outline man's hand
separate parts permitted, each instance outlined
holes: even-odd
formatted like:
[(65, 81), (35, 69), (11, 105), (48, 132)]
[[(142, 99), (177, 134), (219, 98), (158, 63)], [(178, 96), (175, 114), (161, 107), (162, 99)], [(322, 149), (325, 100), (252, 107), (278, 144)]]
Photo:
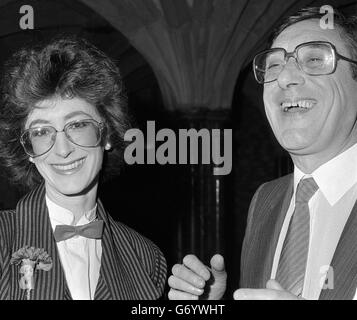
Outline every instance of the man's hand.
[(235, 300), (302, 300), (302, 298), (296, 296), (282, 288), (280, 284), (274, 279), (269, 279), (266, 285), (266, 289), (239, 289), (235, 291), (233, 296)]
[(217, 254), (212, 257), (210, 262), (211, 268), (206, 266), (194, 255), (186, 255), (183, 260), (183, 264), (175, 264), (172, 269), (172, 275), (168, 278), (168, 283), (171, 288), (168, 294), (168, 298), (171, 300), (198, 300), (201, 295), (203, 299), (212, 300), (217, 300), (222, 298), (226, 289), (227, 274), (225, 270), (224, 259), (221, 255)]

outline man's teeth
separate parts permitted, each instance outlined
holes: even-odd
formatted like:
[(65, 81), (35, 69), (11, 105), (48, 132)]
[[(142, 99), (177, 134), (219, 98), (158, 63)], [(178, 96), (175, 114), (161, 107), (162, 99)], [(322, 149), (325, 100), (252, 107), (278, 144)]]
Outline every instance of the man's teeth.
[(81, 160), (76, 161), (68, 165), (53, 165), (53, 167), (59, 170), (64, 170), (62, 171), (69, 170), (70, 170), (78, 167), (84, 163), (85, 159), (81, 159)]
[(307, 109), (311, 109), (314, 104), (314, 102), (310, 100), (298, 100), (300, 101), (292, 102), (284, 102), (281, 104), (284, 111), (285, 112), (289, 111), (289, 109), (294, 108), (300, 108)]

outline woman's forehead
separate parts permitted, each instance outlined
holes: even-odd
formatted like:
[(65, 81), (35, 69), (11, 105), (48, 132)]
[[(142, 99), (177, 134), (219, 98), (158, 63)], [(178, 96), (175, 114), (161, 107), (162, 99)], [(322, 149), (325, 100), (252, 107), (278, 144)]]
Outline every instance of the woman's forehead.
[(94, 106), (82, 98), (76, 97), (69, 99), (64, 99), (60, 97), (55, 98), (43, 100), (35, 104), (35, 106), (28, 116), (25, 127), (29, 127), (32, 122), (37, 121), (41, 121), (50, 123), (54, 123), (66, 121), (70, 118), (83, 115), (84, 116), (89, 116), (89, 117), (99, 121), (101, 120), (95, 106)]

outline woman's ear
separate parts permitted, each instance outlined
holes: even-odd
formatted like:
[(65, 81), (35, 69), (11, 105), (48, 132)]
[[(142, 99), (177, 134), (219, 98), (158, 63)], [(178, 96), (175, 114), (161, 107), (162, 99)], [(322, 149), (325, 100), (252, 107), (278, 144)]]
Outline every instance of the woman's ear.
[(109, 142), (107, 142), (104, 149), (108, 151), (109, 150), (110, 150), (112, 146), (111, 145)]

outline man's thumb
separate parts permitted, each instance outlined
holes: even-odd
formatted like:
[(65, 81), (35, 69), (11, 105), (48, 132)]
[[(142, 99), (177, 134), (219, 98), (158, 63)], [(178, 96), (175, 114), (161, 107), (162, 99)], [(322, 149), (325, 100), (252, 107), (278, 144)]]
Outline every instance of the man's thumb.
[(224, 260), (223, 256), (219, 254), (215, 254), (211, 259), (210, 263), (211, 267), (211, 271), (215, 279), (219, 281), (221, 280), (225, 281), (227, 277), (227, 273), (226, 273)]

